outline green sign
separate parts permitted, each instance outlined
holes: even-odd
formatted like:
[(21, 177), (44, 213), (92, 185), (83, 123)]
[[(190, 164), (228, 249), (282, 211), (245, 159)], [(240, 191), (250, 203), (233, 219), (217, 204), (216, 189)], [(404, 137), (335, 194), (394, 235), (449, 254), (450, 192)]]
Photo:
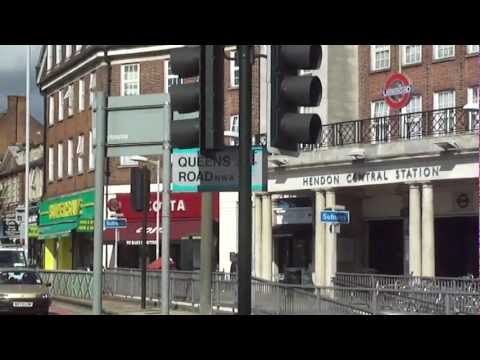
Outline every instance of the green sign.
[(80, 232), (93, 232), (94, 224), (94, 190), (80, 192), (46, 200), (40, 203), (39, 214), (39, 238), (49, 238), (62, 235), (73, 230)]

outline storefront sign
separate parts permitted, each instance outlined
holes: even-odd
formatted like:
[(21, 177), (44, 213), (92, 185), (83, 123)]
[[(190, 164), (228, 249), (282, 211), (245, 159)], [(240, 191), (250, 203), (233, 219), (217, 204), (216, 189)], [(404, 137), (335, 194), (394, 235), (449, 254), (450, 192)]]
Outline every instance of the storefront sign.
[(400, 109), (406, 106), (409, 102), (412, 94), (413, 88), (410, 82), (405, 75), (399, 73), (395, 73), (387, 79), (383, 93), (386, 102), (390, 108), (396, 109)]
[(49, 199), (40, 203), (40, 209), (39, 213), (40, 217), (40, 238), (54, 237), (58, 234), (64, 234), (73, 230), (80, 232), (93, 232), (94, 228), (94, 191), (85, 191), (56, 198)]
[(348, 187), (378, 185), (396, 183), (404, 183), (421, 181), (444, 180), (471, 178), (478, 178), (478, 171), (479, 167), (478, 163), (459, 163), (450, 159), (442, 161), (443, 160), (415, 160), (415, 166), (411, 166), (412, 161), (401, 161), (399, 165), (395, 166), (390, 165), (382, 166), (361, 166), (337, 167), (337, 171), (330, 168), (323, 169), (319, 171), (313, 168), (275, 174), (269, 181), (269, 191), (286, 191), (307, 189)]
[[(175, 193), (171, 194), (170, 207), (172, 219), (201, 219), (201, 193)], [(116, 214), (123, 217), (130, 221), (141, 220), (143, 216), (142, 213), (134, 211), (131, 206), (130, 194), (117, 194), (116, 196), (120, 204), (120, 211)], [(149, 220), (155, 220), (157, 211), (161, 212), (162, 206), (161, 195), (159, 203), (156, 199), (158, 194), (154, 193), (150, 193), (148, 216)], [(218, 193), (213, 193), (213, 217), (218, 220)]]
[(51, 204), (48, 208), (48, 214), (49, 218), (53, 220), (67, 217), (78, 216), (80, 213), (80, 209), (81, 201), (79, 198), (74, 200), (66, 201), (61, 203)]
[(312, 207), (296, 207), (294, 208), (279, 208), (272, 210), (276, 215), (274, 219), (274, 225), (300, 224), (312, 224), (312, 215), (313, 211)]
[[(237, 147), (231, 147), (224, 150), (216, 152), (210, 157), (206, 157), (200, 154), (200, 149), (174, 149), (172, 157), (172, 189), (176, 192), (228, 191), (238, 191), (239, 187), (239, 152)], [(264, 147), (253, 147), (252, 152), (252, 191), (266, 191), (267, 154)]]

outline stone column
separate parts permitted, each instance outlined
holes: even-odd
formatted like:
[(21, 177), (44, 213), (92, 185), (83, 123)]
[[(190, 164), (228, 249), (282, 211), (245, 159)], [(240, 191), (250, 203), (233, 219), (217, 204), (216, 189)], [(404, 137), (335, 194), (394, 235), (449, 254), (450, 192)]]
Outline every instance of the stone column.
[(262, 259), (262, 278), (263, 278), (271, 282), (272, 278), (272, 262), (273, 258), (272, 243), (272, 203), (270, 194), (264, 194), (262, 200), (262, 250), (263, 254)]
[[(326, 253), (325, 264), (325, 282), (326, 286), (333, 286), (332, 277), (335, 276), (337, 269), (337, 238), (334, 226), (327, 225), (325, 226), (326, 234), (326, 248), (325, 255)], [(326, 208), (333, 208), (336, 204), (335, 191), (331, 190), (326, 190)]]
[(262, 266), (262, 206), (262, 195), (255, 194), (255, 218), (254, 225), (255, 223), (254, 244), (255, 244), (254, 249), (254, 265), (255, 277), (261, 278)]
[(422, 245), (421, 236), (422, 238), (421, 229), (421, 203), (420, 188), (418, 184), (410, 184), (409, 187), (409, 273), (413, 273), (414, 276), (421, 276), (422, 270)]
[(433, 277), (435, 276), (435, 247), (434, 224), (434, 209), (433, 188), (431, 183), (423, 183), (422, 186), (422, 276)]
[(314, 256), (314, 272), (315, 270), (314, 282), (315, 286), (325, 286), (325, 259), (326, 241), (325, 224), (320, 221), (320, 213), (325, 207), (325, 192), (317, 190), (315, 193), (315, 200), (314, 223), (315, 228), (314, 230), (314, 234), (315, 243), (314, 247), (315, 251)]

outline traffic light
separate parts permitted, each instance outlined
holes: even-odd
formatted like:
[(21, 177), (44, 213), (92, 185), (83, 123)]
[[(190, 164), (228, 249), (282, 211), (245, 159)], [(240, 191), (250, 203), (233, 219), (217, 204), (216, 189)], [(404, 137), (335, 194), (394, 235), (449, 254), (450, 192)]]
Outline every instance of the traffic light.
[(131, 206), (135, 212), (142, 212), (149, 208), (148, 207), (150, 192), (150, 171), (145, 167), (140, 168), (136, 167), (131, 169)]
[(172, 86), (170, 90), (172, 109), (180, 114), (199, 112), (199, 119), (173, 120), (171, 128), (171, 138), (172, 146), (178, 148), (187, 148), (200, 147), (202, 152), (223, 148), (224, 124), (224, 46), (216, 45), (203, 45), (199, 47), (185, 47), (172, 50), (170, 59), (172, 72), (183, 79), (199, 77), (199, 82), (185, 83)]
[(300, 70), (314, 70), (320, 68), (322, 57), (321, 45), (271, 45), (271, 108), (270, 131), (270, 143), (272, 147), (288, 150), (297, 150), (298, 144), (315, 144), (321, 131), (321, 120), (318, 114), (306, 113), (299, 113), (299, 107), (310, 107), (319, 105), (322, 95), (322, 85), (320, 80), (317, 76), (307, 75), (299, 75)]

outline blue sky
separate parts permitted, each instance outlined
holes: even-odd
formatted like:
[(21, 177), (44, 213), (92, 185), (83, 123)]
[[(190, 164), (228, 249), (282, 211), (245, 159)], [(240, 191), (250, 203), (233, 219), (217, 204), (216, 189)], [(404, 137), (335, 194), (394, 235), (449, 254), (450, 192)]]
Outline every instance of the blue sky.
[[(11, 95), (26, 95), (26, 45), (0, 45), (0, 112), (6, 108), (6, 96)], [(30, 82), (31, 92), (31, 112), (33, 116), (41, 122), (43, 122), (43, 101), (36, 84), (35, 77), (36, 79), (35, 69), (40, 51), (42, 45), (31, 45), (31, 78)]]

